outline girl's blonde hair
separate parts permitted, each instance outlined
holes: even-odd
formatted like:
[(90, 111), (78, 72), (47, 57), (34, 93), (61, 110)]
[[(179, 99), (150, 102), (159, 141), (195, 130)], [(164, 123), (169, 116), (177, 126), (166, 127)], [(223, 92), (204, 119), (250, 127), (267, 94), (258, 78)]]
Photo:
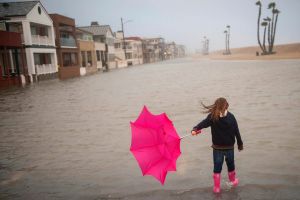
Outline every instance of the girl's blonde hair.
[(225, 110), (228, 109), (229, 105), (226, 99), (222, 97), (221, 97), (217, 99), (216, 99), (214, 104), (208, 106), (204, 105), (201, 101), (201, 103), (205, 111), (203, 112), (205, 113), (209, 113), (211, 114), (211, 118), (214, 122), (215, 121), (219, 120), (220, 116), (220, 114), (224, 115), (225, 114)]

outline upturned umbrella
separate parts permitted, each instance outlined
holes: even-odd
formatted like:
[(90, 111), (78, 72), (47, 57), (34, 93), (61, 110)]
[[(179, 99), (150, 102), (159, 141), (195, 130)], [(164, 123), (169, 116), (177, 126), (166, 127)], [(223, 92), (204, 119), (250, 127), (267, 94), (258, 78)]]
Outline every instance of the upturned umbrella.
[(143, 176), (147, 175), (151, 175), (161, 182), (162, 185), (164, 185), (165, 179), (168, 171), (176, 171), (176, 162), (181, 153), (180, 146), (180, 139), (181, 139), (178, 135), (172, 122), (165, 113), (157, 115), (151, 114), (145, 105), (142, 111), (138, 117), (135, 122), (130, 122), (132, 135), (131, 145), (130, 150), (136, 159), (141, 169)]

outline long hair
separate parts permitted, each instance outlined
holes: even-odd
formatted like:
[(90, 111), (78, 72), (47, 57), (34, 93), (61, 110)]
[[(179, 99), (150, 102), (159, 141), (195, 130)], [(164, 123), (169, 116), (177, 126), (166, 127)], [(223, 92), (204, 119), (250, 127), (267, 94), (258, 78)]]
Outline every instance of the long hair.
[(221, 97), (217, 99), (216, 99), (214, 104), (208, 106), (204, 105), (201, 101), (201, 103), (204, 109), (204, 113), (210, 113), (211, 115), (211, 119), (214, 121), (218, 121), (220, 117), (220, 114), (224, 115), (225, 114), (225, 110), (228, 109), (229, 105), (226, 99), (222, 97)]

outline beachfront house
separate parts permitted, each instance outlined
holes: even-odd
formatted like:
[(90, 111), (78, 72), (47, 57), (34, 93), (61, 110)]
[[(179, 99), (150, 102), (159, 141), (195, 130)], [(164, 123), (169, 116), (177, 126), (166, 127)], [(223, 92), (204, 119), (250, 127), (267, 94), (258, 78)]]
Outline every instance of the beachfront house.
[(59, 78), (64, 79), (81, 76), (80, 75), (79, 50), (78, 42), (76, 40), (76, 35), (75, 20), (71, 18), (58, 14), (50, 14), (51, 19), (52, 17), (56, 37), (55, 41), (57, 49), (58, 69)]
[(128, 66), (133, 65), (143, 64), (143, 54), (142, 43), (142, 39), (138, 37), (127, 37), (126, 39), (125, 37), (126, 54), (126, 58)]
[(169, 42), (171, 43), (166, 43), (165, 46), (164, 58), (168, 60), (169, 59), (174, 59), (176, 56), (176, 51), (177, 53), (176, 46), (175, 42)]
[(93, 40), (96, 42), (105, 43), (106, 53), (105, 57), (107, 58), (106, 61), (106, 63), (104, 63), (104, 67), (106, 70), (116, 68), (117, 66), (115, 58), (114, 35), (109, 25), (99, 25), (99, 23), (97, 22), (91, 22), (91, 26), (78, 27), (78, 29), (90, 32), (93, 36)]
[(176, 53), (176, 57), (180, 58), (185, 56), (185, 46), (183, 45), (176, 45), (176, 51), (177, 49)]
[[(24, 50), (21, 38), (21, 34), (19, 33), (6, 31), (6, 27), (5, 20), (0, 23), (0, 88), (7, 88), (11, 86), (20, 85), (24, 85), (28, 80), (28, 73), (25, 58), (25, 50)], [(1, 18), (0, 19), (1, 21), (5, 19)]]
[(156, 38), (143, 38), (142, 41), (144, 63), (150, 63), (164, 60), (165, 45), (165, 41), (164, 38), (158, 37)]
[(76, 28), (76, 36), (79, 46), (80, 54), (79, 58), (80, 66), (80, 75), (92, 74), (96, 72), (97, 72), (97, 62), (95, 50), (95, 47), (93, 39), (93, 35), (91, 32)]
[(114, 43), (115, 53), (115, 59), (117, 63), (117, 68), (127, 67), (127, 62), (125, 58), (124, 43), (123, 33), (122, 31), (118, 31), (114, 33), (115, 37)]
[(0, 13), (1, 17), (6, 17), (6, 22), (7, 30), (11, 32), (16, 32), (21, 34), (22, 44), (24, 45), (26, 54), (26, 59), (28, 71), (28, 75), (31, 82), (42, 79), (56, 77), (57, 71), (57, 58), (55, 44), (55, 38), (53, 24), (52, 20), (43, 6), (40, 1), (26, 1), (22, 2), (10, 2), (0, 3)]

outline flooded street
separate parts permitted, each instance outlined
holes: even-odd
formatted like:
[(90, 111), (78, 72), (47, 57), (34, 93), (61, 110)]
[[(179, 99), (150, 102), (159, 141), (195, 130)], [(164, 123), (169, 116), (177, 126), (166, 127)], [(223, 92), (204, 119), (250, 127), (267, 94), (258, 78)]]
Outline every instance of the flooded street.
[(183, 139), (181, 143), (182, 154), (177, 163), (177, 172), (167, 174), (165, 187), (150, 176), (143, 177), (136, 161), (129, 151), (131, 136), (129, 122), (135, 120), (145, 104), (155, 114), (166, 112), (174, 124), (179, 134), (184, 135), (190, 132), (191, 128), (206, 116), (201, 111), (201, 101), (210, 105), (217, 97), (224, 96), (230, 102), (229, 110), (234, 113), (237, 119), (244, 144), (244, 152), (235, 151), (236, 169), (241, 185), (233, 191), (226, 190), (227, 172), (226, 165), (223, 165), (222, 178), (222, 187), (223, 193), (220, 199), (300, 199), (300, 60), (272, 61), (223, 61), (184, 59), (131, 67), (65, 81), (54, 80), (42, 82), (25, 87), (1, 91), (0, 98), (0, 199), (107, 199), (111, 198), (132, 199), (206, 199), (213, 198), (212, 190), (212, 154), (210, 129), (204, 130), (204, 134)]

